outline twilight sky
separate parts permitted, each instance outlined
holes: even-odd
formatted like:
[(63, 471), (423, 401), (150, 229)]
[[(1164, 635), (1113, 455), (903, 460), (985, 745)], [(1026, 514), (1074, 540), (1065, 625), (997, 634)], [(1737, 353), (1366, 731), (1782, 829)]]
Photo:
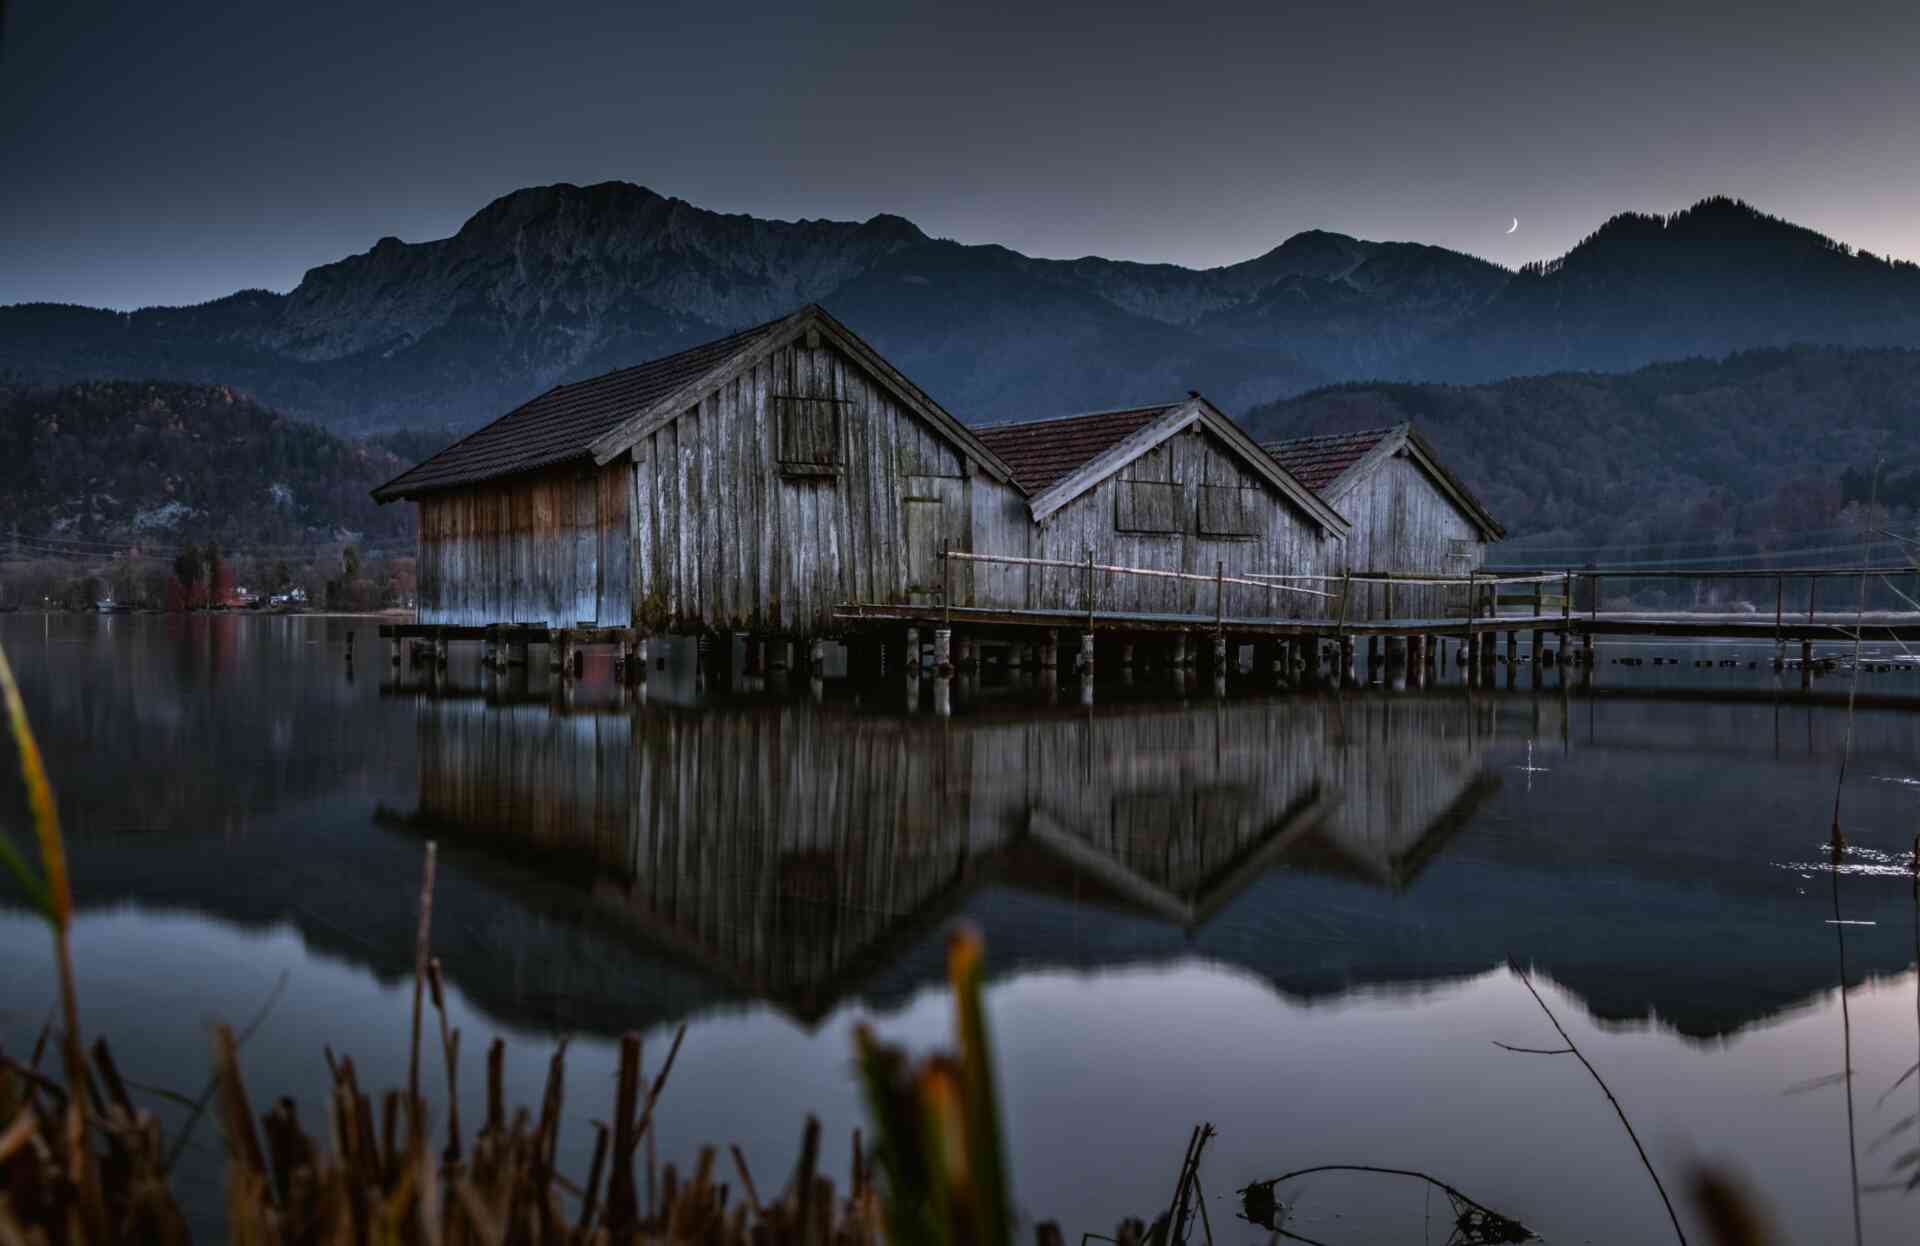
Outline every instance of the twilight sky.
[(1920, 3), (1847, 0), (1816, 6), (1759, 0), (1722, 15), (1695, 0), (1451, 5), (1415, 0), (1233, 6), (1134, 2), (941, 5), (899, 0), (822, 4), (557, 2), (503, 6), (445, 0), (311, 4), (0, 0), (0, 303), (48, 300), (117, 307), (201, 301), (252, 285), (285, 291), (311, 266), (367, 249), (384, 234), (414, 242), (448, 235), (490, 199), (523, 185), (626, 179), (713, 209), (784, 218), (902, 213), (930, 233), (1057, 258), (1089, 254), (1207, 266), (1251, 258), (1303, 228), (1434, 243), (1512, 264), (1560, 254), (1616, 210), (1670, 211), (1722, 192), (1875, 251), (1920, 260)]

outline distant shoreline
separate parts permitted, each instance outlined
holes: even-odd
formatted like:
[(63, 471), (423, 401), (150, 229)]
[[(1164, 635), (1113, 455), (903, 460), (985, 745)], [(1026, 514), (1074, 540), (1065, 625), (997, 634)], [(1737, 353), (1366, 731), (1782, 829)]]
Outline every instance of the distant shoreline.
[(416, 612), (411, 607), (362, 612), (321, 610), (285, 611), (244, 609), (171, 611), (165, 610), (141, 610), (107, 613), (97, 611), (35, 608), (22, 608), (17, 610), (0, 612), (0, 618), (9, 614), (18, 616), (175, 617), (302, 618), (325, 619), (411, 620)]

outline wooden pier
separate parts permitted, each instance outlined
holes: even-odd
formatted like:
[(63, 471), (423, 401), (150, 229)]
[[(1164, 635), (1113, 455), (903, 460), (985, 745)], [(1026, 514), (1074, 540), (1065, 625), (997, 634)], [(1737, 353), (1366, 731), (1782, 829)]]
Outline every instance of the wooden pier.
[[(1726, 640), (1774, 644), (1774, 669), (1814, 669), (1816, 643), (1920, 642), (1920, 603), (1894, 588), (1910, 611), (1859, 610), (1868, 583), (1914, 575), (1906, 566), (1753, 571), (1723, 568), (1475, 571), (1455, 576), (1409, 574), (1228, 575), (1223, 562), (1212, 575), (1098, 563), (983, 554), (946, 550), (939, 555), (952, 580), (967, 563), (1046, 568), (1072, 599), (1027, 606), (962, 605), (937, 592), (910, 601), (842, 603), (832, 611), (832, 631), (807, 635), (748, 634), (738, 659), (728, 629), (701, 633), (701, 662), (719, 665), (743, 661), (747, 675), (787, 669), (822, 677), (826, 642), (845, 644), (848, 675), (856, 680), (930, 669), (940, 675), (973, 669), (986, 659), (1091, 678), (1097, 661), (1210, 670), (1217, 677), (1240, 665), (1243, 647), (1252, 646), (1254, 674), (1280, 682), (1353, 681), (1361, 658), (1370, 672), (1397, 666), (1416, 687), (1449, 658), (1477, 681), (1501, 661), (1517, 667), (1523, 634), (1534, 666), (1592, 666), (1595, 638)], [(637, 627), (414, 623), (381, 625), (396, 667), (409, 643), (415, 658), (444, 666), (453, 642), (483, 645), (482, 666), (498, 670), (527, 665), (536, 647), (564, 680), (579, 675), (588, 647), (612, 648), (623, 680), (645, 679), (650, 631)], [(1774, 596), (1775, 611), (1704, 611), (1600, 609), (1608, 580), (1741, 580)], [(1189, 581), (1212, 587), (1212, 612), (1171, 612), (1113, 608), (1104, 602), (1133, 600), (1111, 586), (1133, 576)], [(1402, 600), (1458, 602), (1454, 612), (1440, 617), (1348, 617), (1348, 603), (1360, 595), (1391, 601), (1398, 590)], [(1832, 579), (1851, 581), (1855, 610), (1837, 609), (1839, 593), (1821, 609), (1820, 585)], [(1269, 613), (1228, 612), (1227, 604), (1266, 597)], [(1787, 610), (1789, 580), (1799, 607), (1804, 584), (1804, 609)]]

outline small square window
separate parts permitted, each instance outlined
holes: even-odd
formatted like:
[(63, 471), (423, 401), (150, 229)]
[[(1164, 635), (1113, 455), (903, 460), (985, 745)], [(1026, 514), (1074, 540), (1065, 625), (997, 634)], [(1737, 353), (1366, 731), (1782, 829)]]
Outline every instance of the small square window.
[(832, 475), (838, 472), (841, 460), (839, 406), (835, 400), (790, 396), (775, 396), (774, 403), (779, 442), (778, 457), (781, 470), (788, 475)]

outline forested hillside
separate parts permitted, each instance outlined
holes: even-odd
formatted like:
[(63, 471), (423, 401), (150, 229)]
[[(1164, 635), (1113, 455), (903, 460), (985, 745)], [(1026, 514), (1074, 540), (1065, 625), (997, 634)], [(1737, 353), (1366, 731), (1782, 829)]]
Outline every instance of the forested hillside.
[(1580, 562), (1593, 550), (1616, 561), (1754, 553), (1795, 548), (1830, 550), (1833, 562), (1855, 553), (1862, 508), (1876, 489), (1890, 522), (1911, 527), (1920, 498), (1920, 351), (1804, 347), (1654, 365), (1624, 374), (1562, 373), (1475, 385), (1373, 383), (1335, 386), (1256, 408), (1244, 420), (1260, 440), (1382, 426), (1410, 419), (1501, 518), (1512, 535), (1500, 558), (1523, 558), (1526, 547), (1554, 551), (1553, 562)]
[(56, 387), (0, 387), (0, 540), (19, 543), (27, 553), (214, 540), (229, 548), (297, 546), (348, 538), (380, 545), (412, 538), (411, 507), (379, 507), (367, 495), (371, 488), (401, 471), (423, 445), (444, 443), (444, 435), (414, 435), (399, 445), (345, 440), (320, 428), (276, 413), (220, 384), (108, 381)]

